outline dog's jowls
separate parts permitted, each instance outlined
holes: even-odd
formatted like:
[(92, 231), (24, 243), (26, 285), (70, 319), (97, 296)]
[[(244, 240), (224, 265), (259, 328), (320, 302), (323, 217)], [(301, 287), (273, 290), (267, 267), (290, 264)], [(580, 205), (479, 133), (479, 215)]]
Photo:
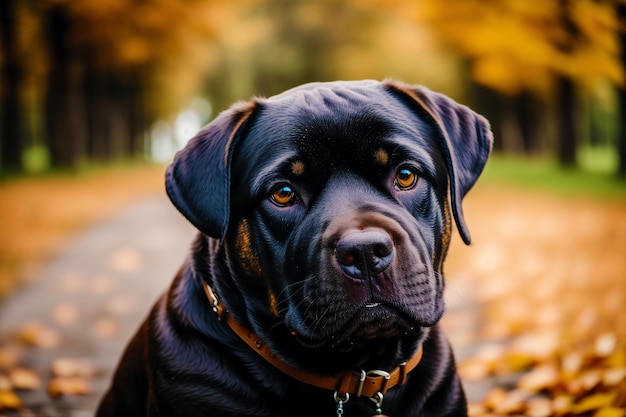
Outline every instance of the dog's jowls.
[[(257, 335), (274, 356), (291, 368), (317, 375), (337, 375), (352, 371), (390, 371), (411, 358), (421, 345), (423, 357), (404, 382), (385, 391), (382, 412), (391, 416), (466, 416), (465, 399), (448, 343), (437, 324), (444, 311), (443, 263), (450, 241), (453, 222), (465, 243), (471, 242), (460, 202), (478, 178), (490, 153), (492, 138), (487, 121), (466, 107), (425, 88), (393, 82), (361, 81), (307, 84), (270, 98), (236, 104), (197, 134), (177, 156), (165, 175), (167, 192), (174, 205), (200, 232), (187, 259), (168, 290), (159, 300), (127, 348), (97, 416), (335, 416), (338, 407), (333, 390), (317, 387), (287, 375), (260, 355), (215, 314), (203, 286), (208, 285), (235, 322)], [(341, 405), (346, 416), (372, 416), (377, 408), (370, 398), (353, 396)]]

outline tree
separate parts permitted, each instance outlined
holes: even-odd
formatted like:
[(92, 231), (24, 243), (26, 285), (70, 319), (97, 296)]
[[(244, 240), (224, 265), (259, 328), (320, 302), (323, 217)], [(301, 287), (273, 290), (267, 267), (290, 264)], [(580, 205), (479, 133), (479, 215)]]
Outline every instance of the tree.
[(22, 119), (20, 98), (21, 72), (17, 42), (16, 24), (17, 10), (17, 0), (2, 0), (0, 4), (0, 31), (1, 51), (4, 61), (1, 84), (2, 101), (0, 105), (2, 109), (0, 140), (0, 169), (8, 171), (18, 171), (21, 167), (22, 135)]
[(625, 82), (617, 39), (619, 23), (613, 4), (608, 0), (546, 0), (538, 8), (535, 3), (515, 0), (494, 0), (486, 2), (478, 0), (452, 0), (445, 2), (430, 0), (417, 18), (428, 23), (459, 52), (468, 59), (473, 78), (478, 82), (508, 96), (518, 96), (527, 91), (557, 107), (558, 157), (564, 165), (573, 165), (576, 160), (576, 137), (580, 127), (576, 109), (578, 100), (577, 91), (592, 88), (595, 81), (600, 78), (607, 79), (618, 86)]
[[(626, 177), (626, 82), (623, 82), (618, 89), (618, 102), (619, 110), (618, 117), (620, 126), (617, 143), (619, 163), (618, 164), (618, 175), (622, 177)], [(620, 30), (619, 40), (621, 48), (621, 61), (623, 64), (622, 70), (624, 73), (624, 78), (626, 78), (626, 0), (617, 1), (616, 6), (617, 14), (621, 23)]]

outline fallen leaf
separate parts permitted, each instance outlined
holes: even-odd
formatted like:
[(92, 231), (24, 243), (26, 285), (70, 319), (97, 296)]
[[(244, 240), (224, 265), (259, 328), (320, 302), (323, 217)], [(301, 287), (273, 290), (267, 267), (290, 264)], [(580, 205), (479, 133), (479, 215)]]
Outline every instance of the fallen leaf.
[(602, 381), (603, 385), (608, 386), (615, 386), (619, 384), (626, 379), (626, 368), (616, 368), (612, 369), (605, 370), (602, 377)]
[(596, 354), (600, 357), (607, 357), (611, 355), (615, 350), (617, 343), (616, 336), (612, 333), (605, 333), (596, 338), (594, 346)]
[(473, 417), (479, 417), (485, 415), (487, 412), (485, 408), (482, 404), (476, 403), (472, 403), (468, 404), (468, 416)]
[(43, 348), (53, 348), (58, 346), (61, 342), (61, 336), (59, 332), (54, 329), (47, 327), (40, 323), (36, 322), (30, 322), (22, 326), (18, 333), (19, 340), (28, 345)]
[(65, 378), (78, 377), (87, 378), (95, 376), (98, 374), (97, 368), (91, 364), (88, 360), (84, 359), (64, 358), (58, 358), (53, 361), (51, 365), (51, 372), (54, 377)]
[(493, 410), (500, 404), (506, 400), (507, 396), (507, 391), (501, 388), (497, 387), (490, 390), (485, 397), (483, 401), (484, 406), (488, 409)]
[(505, 355), (504, 364), (506, 365), (507, 371), (512, 372), (517, 372), (526, 370), (536, 363), (536, 359), (535, 356), (525, 353), (517, 351), (510, 351)]
[(626, 416), (626, 409), (615, 407), (605, 407), (600, 409), (593, 414), (593, 417), (622, 417)]
[(584, 362), (584, 358), (581, 352), (571, 352), (561, 357), (561, 369), (565, 375), (570, 377), (579, 373), (583, 366)]
[(560, 336), (556, 331), (546, 331), (542, 332), (525, 334), (513, 342), (511, 348), (512, 352), (528, 355), (538, 361), (548, 360), (553, 357), (559, 348)]
[(532, 392), (538, 392), (555, 387), (559, 382), (559, 371), (554, 363), (548, 363), (537, 366), (528, 373), (524, 374), (519, 380), (517, 384), (519, 388)]
[(610, 393), (601, 393), (593, 394), (585, 398), (581, 401), (572, 407), (572, 412), (578, 414), (582, 414), (591, 411), (597, 410), (608, 407), (612, 406), (614, 400), (617, 394), (609, 392)]
[(7, 375), (1, 374), (0, 375), (0, 391), (8, 391), (12, 389), (12, 384), (10, 379)]
[(626, 416), (626, 410), (622, 408), (614, 407), (605, 407), (596, 411), (593, 415), (593, 417), (622, 417)]
[(20, 350), (14, 346), (0, 346), (0, 370), (6, 370), (11, 368), (17, 366), (21, 356)]
[(552, 403), (552, 408), (556, 416), (557, 415), (562, 415), (570, 413), (573, 406), (574, 401), (573, 397), (569, 395), (560, 394), (553, 398)]
[(87, 379), (80, 377), (56, 377), (51, 380), (48, 385), (48, 395), (53, 398), (63, 396), (90, 395), (93, 391), (91, 385)]
[(548, 398), (543, 398), (540, 397), (536, 398), (531, 398), (527, 403), (527, 408), (526, 415), (529, 417), (548, 417), (553, 415), (553, 405), (552, 401)]
[(521, 390), (513, 390), (508, 392), (502, 401), (493, 408), (496, 413), (501, 414), (515, 414), (524, 412), (526, 409), (526, 403), (525, 403), (529, 396), (528, 393)]
[(475, 358), (471, 358), (464, 361), (458, 365), (458, 370), (460, 377), (464, 380), (473, 381), (483, 379), (490, 374), (490, 368), (489, 364), (479, 359)]
[(74, 305), (69, 303), (60, 303), (53, 308), (51, 315), (53, 321), (57, 324), (63, 326), (68, 326), (76, 324), (78, 322), (80, 315), (78, 308)]
[(582, 395), (587, 392), (599, 385), (602, 380), (602, 373), (600, 370), (596, 370), (592, 369), (582, 373), (577, 377), (573, 379), (567, 383), (567, 391), (575, 395)]
[(114, 337), (119, 333), (119, 327), (118, 323), (114, 320), (109, 318), (100, 319), (93, 323), (92, 330), (95, 336), (101, 339), (106, 339)]
[(30, 390), (30, 391), (38, 389), (41, 385), (41, 379), (38, 374), (34, 371), (29, 369), (23, 368), (14, 368), (9, 373), (9, 377), (12, 385), (14, 389), (23, 390)]
[(21, 409), (23, 405), (19, 397), (12, 391), (8, 390), (4, 391), (0, 391), (0, 411), (16, 411)]

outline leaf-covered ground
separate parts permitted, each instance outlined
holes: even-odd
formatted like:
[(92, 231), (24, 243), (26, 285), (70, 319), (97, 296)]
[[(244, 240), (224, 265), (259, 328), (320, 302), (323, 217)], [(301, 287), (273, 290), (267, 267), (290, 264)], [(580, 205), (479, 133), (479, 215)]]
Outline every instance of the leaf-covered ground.
[(472, 192), (466, 202), (466, 217), (473, 235), (474, 245), (465, 249), (457, 240), (448, 262), (448, 296), (450, 312), (445, 322), (460, 353), (459, 369), (468, 391), (475, 392), (470, 412), (474, 416), (498, 415), (619, 417), (626, 415), (626, 253), (626, 201), (594, 201), (572, 197), (558, 197), (499, 187), (485, 186)]
[[(626, 414), (626, 202), (611, 200), (597, 201), (581, 198), (561, 197), (498, 185), (480, 183), (465, 200), (465, 216), (473, 237), (473, 246), (465, 247), (456, 237), (446, 266), (448, 312), (443, 321), (459, 357), (459, 369), (471, 401), (471, 416), (577, 416), (618, 417)], [(0, 199), (0, 261), (0, 280), (12, 288), (16, 269), (29, 259), (43, 259), (58, 250), (58, 244), (87, 225), (105, 217), (145, 195), (162, 191), (162, 171), (157, 169), (141, 174), (141, 179), (127, 179), (126, 175), (100, 176), (79, 180), (54, 179), (35, 184), (26, 182), (2, 184)], [(29, 393), (40, 391), (51, 399), (95, 395), (93, 384), (102, 372), (96, 365), (79, 357), (58, 355), (45, 360), (45, 369), (24, 361), (23, 350), (41, 352), (42, 357), (52, 351), (63, 352), (65, 333), (87, 316), (74, 305), (59, 300), (50, 311), (47, 324), (30, 322), (13, 329), (0, 329), (0, 415), (36, 416), (28, 404)], [(82, 286), (94, 294), (111, 297), (109, 307), (117, 313), (146, 314), (142, 309), (134, 309), (111, 288), (111, 280), (96, 277), (87, 282), (68, 273), (63, 280), (64, 292), (71, 292)], [(113, 271), (141, 270), (141, 255), (121, 244), (108, 260)], [(106, 340), (119, 331), (114, 320), (93, 321), (85, 337)], [(35, 272), (26, 291), (37, 291), (38, 284)]]
[(50, 257), (56, 254), (69, 237), (91, 224), (103, 219), (135, 201), (147, 195), (164, 192), (164, 168), (160, 166), (130, 166), (89, 171), (79, 175), (67, 173), (37, 177), (25, 177), (6, 180), (0, 183), (0, 299), (14, 292), (25, 279), (36, 279), (39, 267)]

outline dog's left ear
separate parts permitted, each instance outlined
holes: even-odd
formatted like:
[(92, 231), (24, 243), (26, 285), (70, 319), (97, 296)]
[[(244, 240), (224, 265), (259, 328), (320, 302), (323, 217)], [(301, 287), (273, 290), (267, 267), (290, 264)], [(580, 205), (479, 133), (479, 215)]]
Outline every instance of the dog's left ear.
[(493, 146), (493, 135), (487, 120), (467, 107), (457, 103), (448, 97), (438, 93), (433, 92), (422, 86), (413, 86), (393, 81), (387, 81), (386, 86), (393, 92), (402, 94), (400, 98), (419, 114), (431, 119), (438, 129), (447, 166), (450, 183), (450, 191), (453, 216), (462, 239), (466, 244), (470, 244), (471, 240), (470, 234), (464, 220), (461, 201), (474, 184), (481, 173)]
[(221, 113), (217, 118), (204, 128), (180, 151), (176, 155), (173, 162), (166, 170), (166, 191), (173, 204), (196, 228), (206, 235), (220, 239), (224, 237), (229, 224), (230, 206), (230, 170), (232, 150), (242, 126), (249, 120), (257, 104), (253, 101), (235, 104), (228, 110)]

